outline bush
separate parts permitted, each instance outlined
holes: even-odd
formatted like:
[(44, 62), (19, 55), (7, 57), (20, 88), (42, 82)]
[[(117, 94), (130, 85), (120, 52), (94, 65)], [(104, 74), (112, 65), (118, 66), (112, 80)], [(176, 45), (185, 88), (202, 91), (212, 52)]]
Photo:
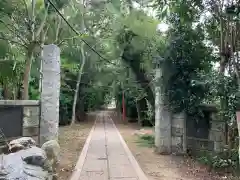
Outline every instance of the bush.
[(138, 143), (141, 145), (149, 147), (153, 147), (154, 145), (154, 143), (155, 139), (153, 135), (146, 134), (144, 135), (140, 135), (139, 138)]
[(224, 151), (220, 153), (215, 154), (208, 152), (202, 152), (202, 154), (199, 158), (198, 156), (198, 161), (203, 164), (207, 165), (214, 169), (224, 169), (233, 171), (239, 168), (238, 150), (237, 149), (233, 149), (229, 150), (230, 149), (224, 149)]

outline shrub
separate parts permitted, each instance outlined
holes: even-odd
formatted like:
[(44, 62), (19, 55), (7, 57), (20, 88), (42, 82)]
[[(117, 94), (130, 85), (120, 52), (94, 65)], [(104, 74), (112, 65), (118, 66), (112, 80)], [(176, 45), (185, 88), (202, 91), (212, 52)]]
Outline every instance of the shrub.
[(139, 138), (138, 143), (143, 146), (152, 147), (154, 146), (154, 143), (155, 139), (153, 135), (146, 134), (144, 135), (140, 135)]
[(224, 169), (233, 171), (239, 168), (238, 150), (237, 149), (233, 149), (229, 150), (230, 149), (224, 149), (224, 151), (216, 154), (208, 152), (202, 152), (202, 154), (197, 158), (199, 162), (207, 165), (214, 169)]

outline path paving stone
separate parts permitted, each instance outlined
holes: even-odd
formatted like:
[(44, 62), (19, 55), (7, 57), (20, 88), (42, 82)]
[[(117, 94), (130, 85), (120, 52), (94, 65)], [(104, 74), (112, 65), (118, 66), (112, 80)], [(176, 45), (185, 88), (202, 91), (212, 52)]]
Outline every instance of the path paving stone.
[(125, 142), (123, 142), (121, 136), (118, 131), (110, 117), (109, 118), (108, 113), (103, 111), (99, 113), (97, 117), (96, 122), (90, 134), (89, 135), (89, 139), (86, 143), (84, 148), (88, 150), (83, 152), (82, 153), (76, 167), (71, 180), (148, 180), (144, 174), (138, 165), (133, 157), (126, 148), (126, 144), (124, 145)]

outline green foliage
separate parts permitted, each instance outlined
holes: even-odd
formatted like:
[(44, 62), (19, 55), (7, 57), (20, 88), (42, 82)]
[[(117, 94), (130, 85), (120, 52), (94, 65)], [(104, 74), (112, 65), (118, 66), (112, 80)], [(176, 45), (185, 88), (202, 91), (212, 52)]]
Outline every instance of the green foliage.
[(29, 96), (31, 100), (40, 100), (40, 96), (39, 87), (38, 85), (39, 79), (33, 77), (30, 79), (30, 83), (29, 90), (30, 88)]
[(0, 14), (3, 13), (4, 14), (11, 15), (11, 14), (13, 11), (12, 3), (17, 3), (13, 1), (15, 0), (1, 0), (0, 3)]
[[(156, 20), (146, 15), (144, 12), (140, 11), (131, 11), (131, 14), (123, 19), (123, 24), (127, 27), (135, 34), (141, 37), (142, 38), (150, 38), (156, 35), (157, 31), (156, 30), (157, 24), (158, 26), (159, 21)], [(144, 25), (144, 29), (143, 27)]]
[(71, 115), (71, 111), (73, 99), (73, 93), (71, 92), (62, 90), (60, 94), (60, 105), (59, 124), (62, 125), (66, 125), (70, 123)]
[(5, 57), (9, 55), (10, 51), (10, 44), (8, 43), (5, 42), (7, 41), (0, 40), (0, 59), (4, 59)]
[(153, 126), (154, 126), (155, 122), (153, 122), (154, 116), (155, 116), (154, 111), (154, 107), (152, 107), (152, 105), (148, 102), (150, 101), (146, 100), (147, 102), (147, 107), (148, 107), (145, 113), (146, 115), (145, 119)]
[(176, 111), (183, 111), (181, 110), (191, 111), (195, 107), (201, 103), (205, 95), (208, 90), (205, 85), (201, 80), (200, 72), (206, 73), (210, 71), (211, 65), (210, 63), (212, 59), (210, 52), (203, 43), (203, 36), (201, 28), (197, 30), (192, 30), (187, 26), (177, 25), (171, 33), (170, 42), (164, 57), (165, 61), (164, 69), (165, 77), (164, 81), (166, 89), (165, 90), (166, 95), (171, 103), (170, 106)]
[(202, 0), (184, 0), (178, 1), (180, 0), (174, 0), (170, 2), (164, 1), (158, 1), (154, 0), (155, 4), (154, 3), (154, 8), (157, 12), (157, 16), (160, 18), (165, 20), (166, 19), (171, 15), (174, 13), (175, 14), (180, 15), (179, 18), (179, 23), (183, 24), (186, 23), (191, 23), (197, 20), (198, 20), (200, 12), (203, 10), (204, 10), (204, 4)]
[(148, 135), (144, 134), (146, 135), (140, 135), (138, 140), (137, 143), (141, 146), (150, 147), (154, 147), (154, 143), (155, 139), (153, 135)]
[(94, 88), (89, 88), (89, 91), (85, 92), (87, 93), (85, 98), (85, 102), (84, 102), (86, 110), (89, 111), (95, 110), (100, 108), (101, 106), (105, 104), (105, 99), (107, 98), (105, 98), (108, 92), (102, 87), (96, 87)]
[[(220, 114), (224, 119), (221, 120), (225, 120), (228, 122), (232, 122), (233, 119), (235, 119), (236, 105), (240, 102), (236, 98), (236, 94), (238, 91), (238, 87), (237, 83), (236, 78), (235, 76), (223, 76), (219, 75), (219, 73), (215, 71), (212, 71), (212, 72), (201, 74), (202, 79), (207, 87), (208, 90), (204, 97), (203, 102), (207, 104), (215, 104), (221, 111), (219, 112)], [(224, 105), (221, 110), (221, 106), (221, 105), (219, 101), (224, 100)]]
[[(148, 4), (157, 10), (158, 19), (147, 14), (145, 9), (133, 7), (132, 1), (122, 1), (114, 0), (110, 2), (91, 2), (91, 6), (86, 9), (79, 1), (59, 0), (51, 0), (78, 32), (82, 34), (76, 36), (68, 26), (59, 17), (53, 7), (48, 5), (47, 0), (37, 0), (35, 12), (36, 18), (32, 18), (31, 0), (0, 0), (0, 89), (7, 88), (16, 94), (22, 85), (23, 73), (25, 66), (26, 55), (31, 45), (33, 23), (37, 31), (47, 14), (43, 30), (46, 35), (44, 44), (56, 43), (61, 47), (61, 81), (60, 104), (60, 124), (65, 125), (70, 123), (74, 93), (76, 86), (78, 72), (82, 62), (80, 48), (82, 43), (79, 39), (83, 39), (106, 59), (101, 58), (85, 45), (84, 50), (87, 61), (83, 71), (77, 107), (80, 113), (97, 109), (115, 97), (120, 108), (122, 107), (122, 95), (124, 90), (127, 117), (137, 118), (136, 103), (140, 104), (141, 120), (151, 122), (154, 118), (154, 81), (155, 71), (153, 62), (155, 57), (161, 57), (165, 60), (162, 66), (164, 78), (161, 85), (164, 89), (167, 104), (175, 111), (187, 111), (187, 113), (198, 114), (197, 106), (202, 103), (215, 104), (221, 108), (222, 117), (230, 122), (235, 119), (236, 101), (235, 95), (239, 90), (234, 63), (228, 61), (230, 72), (228, 76), (220, 76), (218, 71), (213, 70), (212, 64), (220, 61), (220, 56), (212, 51), (220, 47), (220, 28), (219, 17), (213, 16), (205, 17), (204, 22), (200, 22), (200, 17), (203, 13), (213, 11), (203, 0), (188, 0), (158, 1), (144, 2), (143, 6)], [(199, 158), (200, 161), (215, 168), (226, 168), (231, 167), (236, 168), (239, 162), (237, 149), (217, 154), (206, 154)], [(39, 99), (39, 57), (39, 46), (42, 34), (34, 40), (34, 60), (32, 64), (29, 93), (31, 99)], [(228, 14), (221, 13), (225, 23), (232, 26), (233, 22), (229, 23), (229, 18), (237, 21), (239, 14), (234, 7), (225, 8)], [(144, 135), (139, 137), (138, 144), (153, 148), (154, 142), (154, 135)], [(159, 32), (155, 29), (160, 22), (167, 22), (170, 28), (166, 33)], [(84, 18), (86, 29), (81, 29), (81, 19)], [(123, 53), (127, 54), (127, 60), (123, 60)], [(224, 26), (224, 33), (231, 31)], [(153, 98), (148, 98), (151, 90)], [(206, 40), (210, 41), (210, 45), (206, 45)], [(0, 92), (0, 99), (4, 98)], [(235, 36), (239, 38), (237, 31)], [(48, 14), (45, 12), (48, 7)], [(149, 87), (149, 91), (145, 90)]]
[[(65, 5), (69, 3), (68, 0), (51, 0), (51, 2), (55, 5), (57, 9), (62, 9)], [(51, 12), (55, 12), (55, 9), (51, 6), (50, 5), (48, 11)], [(48, 0), (44, 0), (45, 7), (48, 7), (49, 1)]]
[(230, 149), (226, 149), (222, 152), (217, 154), (215, 154), (208, 152), (202, 152), (202, 156), (201, 154), (198, 158), (198, 161), (203, 164), (207, 165), (213, 168), (214, 169), (228, 169), (235, 170), (239, 167), (238, 150), (236, 149), (228, 150)]

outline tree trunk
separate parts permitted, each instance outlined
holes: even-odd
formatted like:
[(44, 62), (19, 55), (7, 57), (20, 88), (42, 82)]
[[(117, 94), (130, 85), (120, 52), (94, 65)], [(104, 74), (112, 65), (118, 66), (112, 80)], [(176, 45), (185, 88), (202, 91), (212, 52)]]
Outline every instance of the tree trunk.
[(48, 29), (48, 27), (44, 33), (43, 29), (40, 33), (40, 37), (41, 41), (40, 50), (41, 51), (40, 54), (40, 61), (39, 76), (39, 92), (41, 95), (42, 89), (42, 71), (43, 55), (43, 50), (45, 39)]
[(33, 51), (31, 50), (30, 49), (27, 53), (26, 59), (26, 63), (25, 68), (23, 82), (23, 86), (22, 99), (24, 100), (28, 100), (29, 98), (29, 83), (31, 68), (32, 61), (33, 55)]
[[(225, 75), (225, 70), (226, 66), (229, 61), (229, 57), (227, 56), (226, 55), (227, 50), (229, 41), (226, 33), (229, 33), (227, 32), (224, 33), (224, 32), (229, 30), (227, 26), (227, 24), (224, 24), (224, 20), (223, 17), (219, 17), (220, 19), (220, 53), (219, 53), (221, 58), (220, 60), (220, 64), (219, 73), (220, 77), (224, 77)], [(228, 131), (229, 129), (227, 121), (228, 121), (228, 117), (226, 115), (226, 111), (228, 111), (228, 98), (226, 92), (223, 90), (223, 91), (220, 96), (220, 113), (221, 111), (220, 118), (222, 122), (223, 120), (226, 124), (225, 129), (225, 137), (226, 135), (225, 143), (229, 143), (227, 144), (231, 146), (231, 142), (228, 141), (229, 137), (228, 139), (229, 132)], [(221, 89), (226, 89), (224, 88), (224, 84), (221, 84), (222, 88), (221, 86)], [(233, 48), (232, 46), (231, 48)], [(225, 29), (224, 27), (225, 26)]]
[[(36, 45), (30, 43), (28, 46), (26, 57), (26, 62), (24, 74), (23, 81), (23, 86), (22, 99), (24, 100), (28, 100), (29, 98), (29, 82), (31, 69), (33, 54), (34, 46)], [(32, 7), (31, 22), (32, 20), (31, 29), (31, 42), (34, 42), (35, 40), (35, 11), (36, 1), (34, 0), (32, 0), (32, 4), (31, 2)]]
[(3, 99), (7, 100), (10, 99), (11, 99), (12, 93), (9, 87), (9, 85), (6, 81), (3, 85)]
[(3, 86), (3, 96), (4, 100), (8, 100), (11, 99), (11, 93), (8, 87), (7, 83), (6, 82)]
[(141, 122), (141, 126), (149, 126), (153, 125), (153, 121), (152, 123), (149, 119), (147, 119), (146, 111), (148, 107), (147, 104), (146, 98), (143, 98), (140, 100), (139, 101), (140, 108), (139, 106), (140, 112), (140, 116), (142, 120)]
[(42, 68), (43, 54), (43, 48), (44, 44), (42, 43), (40, 46), (41, 50), (40, 54), (41, 58), (40, 56), (40, 61), (39, 76), (39, 92), (41, 96), (42, 88)]
[(147, 94), (147, 98), (152, 106), (153, 108), (154, 106), (154, 94), (152, 90), (150, 85), (151, 81), (151, 80), (148, 79), (145, 74), (146, 74), (145, 70), (140, 67), (141, 54), (140, 53), (136, 53), (132, 54), (130, 45), (125, 48), (123, 53), (122, 58), (123, 59), (125, 63), (129, 65), (132, 71), (136, 77), (137, 82), (138, 82), (143, 89), (144, 89)]
[[(79, 88), (81, 80), (82, 71), (80, 70), (78, 73), (78, 75), (76, 87), (74, 97), (72, 109), (72, 112), (71, 125), (74, 125), (76, 120), (76, 108), (78, 97)], [(82, 64), (81, 66), (83, 66)]]
[[(79, 88), (81, 81), (81, 79), (82, 75), (86, 60), (84, 49), (84, 44), (82, 41), (81, 48), (81, 58), (82, 58), (80, 62), (81, 64), (81, 65), (80, 69), (78, 73), (78, 77), (75, 91), (73, 104), (72, 108), (72, 112), (71, 125), (74, 125), (76, 120), (76, 108), (79, 92)], [(81, 27), (84, 32), (85, 27), (84, 16), (84, 12), (82, 12), (82, 18)], [(84, 0), (82, 0), (81, 3), (83, 6), (84, 4)]]
[(141, 118), (140, 106), (138, 101), (136, 101), (136, 106), (138, 118), (138, 124), (141, 126), (142, 121)]
[[(236, 111), (236, 116), (237, 120), (236, 120), (238, 132), (238, 150), (239, 158), (240, 160), (240, 137), (239, 139), (240, 135), (240, 78), (239, 73), (237, 67), (235, 67), (235, 70), (237, 78), (238, 87), (238, 91), (236, 95), (237, 100)], [(235, 137), (234, 128), (232, 128), (232, 138)], [(240, 165), (240, 161), (239, 160), (239, 165)], [(234, 141), (234, 139), (231, 140)]]
[(18, 87), (19, 86), (14, 87), (13, 92), (13, 100), (16, 100), (17, 99), (17, 95)]
[[(236, 114), (237, 120), (237, 122), (238, 134), (240, 137), (240, 110), (237, 110)], [(239, 160), (240, 158), (240, 138), (238, 138), (239, 144), (239, 151), (238, 149), (239, 155)]]
[[(77, 102), (78, 111), (75, 111), (79, 113), (76, 115), (78, 117), (76, 119), (79, 121), (83, 121), (85, 118), (84, 103), (83, 103), (85, 99), (84, 96), (85, 95), (82, 95), (79, 93), (78, 104)], [(80, 85), (79, 91), (81, 90), (81, 86)]]
[(85, 56), (84, 51), (83, 47), (84, 49), (84, 44), (82, 44), (81, 51), (82, 58), (82, 62), (80, 70), (78, 73), (78, 77), (75, 91), (73, 105), (72, 110), (72, 114), (71, 125), (74, 125), (75, 124), (76, 116), (76, 107), (79, 93), (79, 89), (81, 81), (81, 79), (85, 63)]

